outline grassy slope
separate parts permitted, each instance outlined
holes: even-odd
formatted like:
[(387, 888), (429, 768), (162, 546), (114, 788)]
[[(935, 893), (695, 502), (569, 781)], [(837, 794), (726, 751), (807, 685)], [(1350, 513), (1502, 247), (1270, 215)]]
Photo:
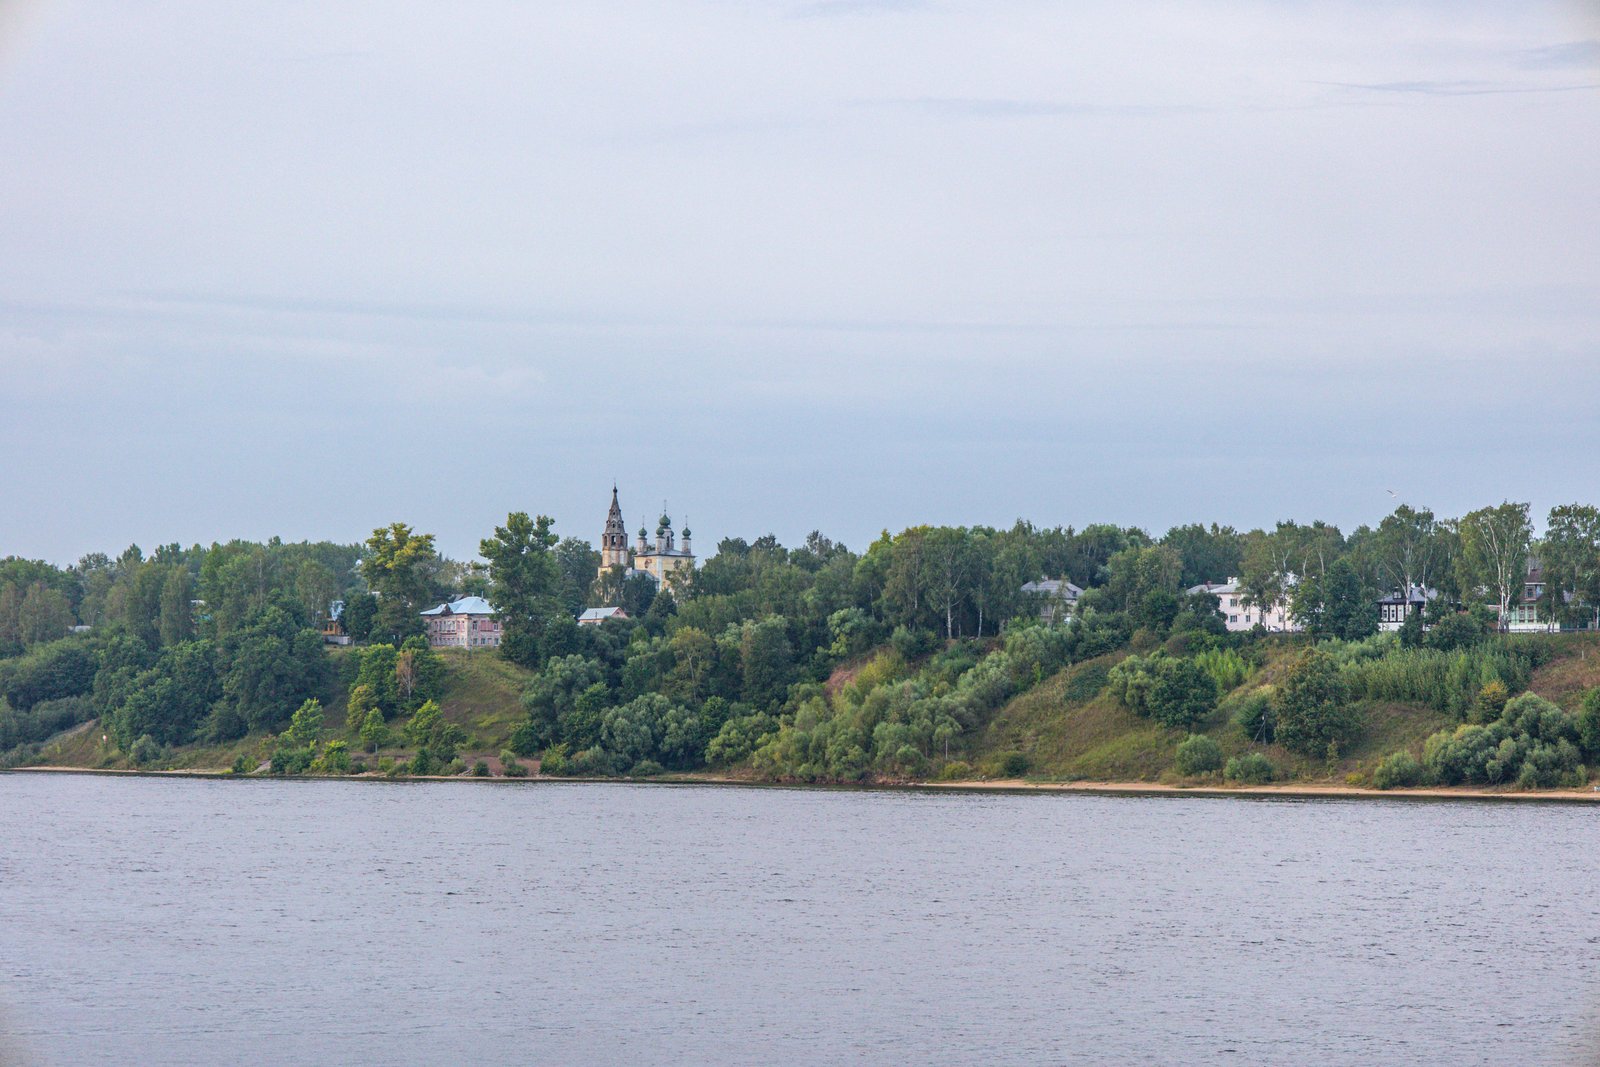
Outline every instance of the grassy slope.
[[(1181, 781), (1171, 769), (1176, 748), (1186, 732), (1166, 729), (1131, 713), (1102, 692), (1106, 672), (1121, 657), (1120, 653), (1077, 664), (1003, 706), (978, 737), (972, 759), (975, 767), (993, 767), (1004, 752), (1021, 752), (1030, 756), (1033, 777), (1052, 780)], [(1419, 755), (1426, 736), (1455, 724), (1448, 715), (1415, 705), (1373, 702), (1366, 706), (1367, 727), (1359, 744), (1336, 765), (1295, 755), (1275, 744), (1262, 749), (1284, 778), (1343, 782), (1347, 776), (1367, 773), (1382, 756), (1404, 747)], [(1547, 638), (1556, 657), (1536, 672), (1530, 690), (1573, 709), (1584, 692), (1600, 684), (1600, 639), (1584, 634)], [(1220, 711), (1200, 728), (1218, 742), (1228, 757), (1257, 748)], [(1252, 686), (1272, 679), (1296, 650), (1288, 646), (1274, 651)]]
[(445, 683), (440, 703), (445, 718), (463, 727), (469, 736), (464, 752), (497, 753), (506, 746), (512, 732), (525, 715), (520, 697), (534, 674), (492, 653), (450, 649), (439, 652), (446, 665)]

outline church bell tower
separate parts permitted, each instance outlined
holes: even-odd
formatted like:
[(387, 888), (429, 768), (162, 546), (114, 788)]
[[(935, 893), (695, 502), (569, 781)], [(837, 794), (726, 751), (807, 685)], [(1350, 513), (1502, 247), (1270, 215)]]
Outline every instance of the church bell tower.
[(613, 567), (627, 565), (627, 533), (619, 503), (616, 486), (614, 486), (612, 499), (601, 541), (601, 573)]

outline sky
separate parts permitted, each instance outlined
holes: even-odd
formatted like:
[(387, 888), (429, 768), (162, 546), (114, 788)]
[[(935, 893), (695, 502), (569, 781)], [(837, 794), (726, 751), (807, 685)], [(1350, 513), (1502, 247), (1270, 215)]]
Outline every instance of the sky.
[(666, 507), (704, 555), (721, 537), (773, 534), (792, 544), (816, 527), (853, 547), (913, 523), (1167, 526), (1212, 520), (1244, 529), (1288, 518), (1374, 525), (1399, 499), (1450, 516), (1509, 498), (1549, 506), (1600, 500), (1600, 7), (1596, 2), (1057, 3), (824, 0), (670, 3), (0, 1), (0, 552), (69, 563), (84, 552), (245, 537), (353, 541), (396, 519), (434, 534), (446, 554), (466, 559), (510, 510), (553, 515), (558, 533), (598, 540), (614, 481), (631, 529)]

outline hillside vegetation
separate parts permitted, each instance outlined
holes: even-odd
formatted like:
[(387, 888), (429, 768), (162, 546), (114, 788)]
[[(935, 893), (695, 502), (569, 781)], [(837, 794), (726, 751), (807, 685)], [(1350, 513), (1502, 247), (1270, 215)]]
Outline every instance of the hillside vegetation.
[[(1526, 505), (1505, 504), (1446, 521), (1402, 504), (1375, 529), (1287, 522), (1248, 533), (1193, 523), (1155, 538), (1136, 528), (911, 527), (854, 552), (816, 532), (792, 549), (769, 537), (722, 540), (712, 558), (658, 582), (555, 532), (551, 518), (515, 512), (479, 544), (480, 564), (440, 558), (430, 536), (392, 522), (359, 546), (237, 542), (88, 557), (71, 568), (0, 559), (0, 763), (291, 774), (636, 776), (702, 774), (775, 781), (862, 783), (1003, 779), (1253, 783), (1301, 781), (1535, 789), (1583, 784), (1600, 764), (1600, 705), (1593, 634), (1505, 634), (1507, 624), (1584, 627), (1600, 612), (1600, 510), (1578, 506), (1552, 510), (1545, 539), (1534, 543)], [(452, 610), (422, 611), (458, 593), (492, 598), (495, 618)], [(599, 625), (578, 626), (581, 607), (598, 601), (625, 609)], [(1383, 602), (1398, 632), (1379, 634), (1380, 596), (1395, 588), (1412, 592)], [(1304, 625), (1303, 634), (1268, 633), (1286, 617)], [(1220, 590), (1200, 579), (1235, 575)]]

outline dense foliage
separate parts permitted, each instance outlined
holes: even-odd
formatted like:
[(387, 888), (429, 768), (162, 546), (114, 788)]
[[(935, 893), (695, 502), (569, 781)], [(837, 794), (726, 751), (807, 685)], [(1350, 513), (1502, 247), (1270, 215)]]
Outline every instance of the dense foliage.
[[(1577, 504), (1552, 510), (1545, 540), (1534, 544), (1525, 504), (1502, 504), (1450, 521), (1402, 504), (1373, 529), (1286, 522), (1263, 532), (1189, 523), (1156, 538), (1136, 528), (916, 527), (879, 537), (858, 554), (815, 531), (795, 548), (772, 537), (723, 539), (712, 556), (659, 589), (649, 577), (598, 573), (599, 555), (581, 538), (559, 538), (552, 519), (516, 511), (480, 543), (481, 564), (442, 559), (431, 535), (391, 522), (359, 545), (234, 542), (90, 556), (67, 568), (13, 558), (0, 560), (0, 750), (21, 750), (93, 719), (128, 762), (149, 766), (180, 746), (261, 740), (258, 757), (283, 773), (361, 769), (371, 757), (391, 773), (454, 772), (469, 732), (444, 699), (444, 661), (427, 647), (419, 610), (455, 595), (483, 595), (495, 603), (506, 635), (499, 655), (529, 672), (519, 720), (490, 737), (506, 775), (539, 758), (544, 773), (642, 775), (717, 766), (783, 779), (832, 781), (1038, 772), (1026, 739), (986, 750), (985, 732), (1003, 706), (1074, 667), (1048, 700), (1126, 708), (1163, 733), (1169, 770), (1250, 783), (1346, 759), (1363, 744), (1374, 709), (1404, 706), (1451, 714), (1469, 731), (1375, 764), (1374, 782), (1567, 780), (1592, 761), (1580, 724), (1527, 720), (1528, 688), (1546, 652), (1538, 642), (1502, 636), (1528, 560), (1537, 556), (1559, 592), (1539, 602), (1552, 624), (1580, 622), (1600, 611), (1600, 512)], [(1238, 578), (1230, 613), (1287, 603), (1304, 636), (1229, 631), (1206, 581)], [(1414, 587), (1439, 593), (1398, 632), (1376, 635), (1380, 594)], [(1023, 589), (1045, 576), (1083, 588), (1075, 605)], [(575, 623), (584, 606), (620, 604), (629, 617), (590, 627)], [(355, 639), (350, 653), (330, 658), (323, 628)], [(1495, 734), (1496, 757), (1478, 760), (1476, 730)], [(329, 619), (332, 601), (345, 604), (338, 628)]]

